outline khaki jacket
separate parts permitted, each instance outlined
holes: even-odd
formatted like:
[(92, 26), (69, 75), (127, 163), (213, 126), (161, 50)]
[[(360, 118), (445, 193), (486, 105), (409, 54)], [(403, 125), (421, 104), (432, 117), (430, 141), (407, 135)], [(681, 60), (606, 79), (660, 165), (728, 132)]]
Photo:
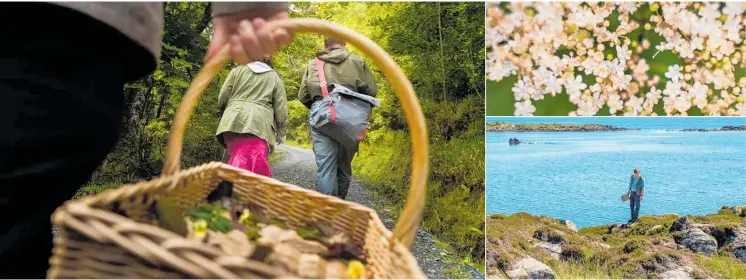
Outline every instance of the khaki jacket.
[(216, 134), (221, 144), (225, 146), (221, 134), (228, 131), (238, 133), (252, 134), (266, 141), (272, 150), (277, 141), (276, 137), (284, 138), (286, 133), (286, 127), (288, 120), (288, 113), (285, 87), (279, 75), (266, 64), (255, 62), (248, 65), (241, 65), (233, 69), (229, 74), (221, 89), (218, 99), (218, 110), (223, 112)]
[[(163, 2), (51, 2), (51, 3), (69, 8), (85, 14), (114, 28), (149, 51), (156, 61), (160, 58), (160, 54), (164, 27), (164, 7)], [(264, 8), (274, 8), (287, 10), (289, 6), (287, 2), (213, 2), (212, 9), (214, 16), (222, 15), (247, 10), (252, 10)]]
[[(359, 93), (375, 97), (378, 90), (372, 73), (363, 59), (363, 58), (355, 54), (344, 48), (333, 48), (324, 50), (318, 53), (317, 57), (325, 62), (324, 71), (326, 76), (327, 84), (339, 84)], [(322, 97), (315, 59), (312, 59), (309, 63), (302, 79), (301, 85), (298, 95), (299, 99), (306, 107), (310, 108), (314, 100)]]

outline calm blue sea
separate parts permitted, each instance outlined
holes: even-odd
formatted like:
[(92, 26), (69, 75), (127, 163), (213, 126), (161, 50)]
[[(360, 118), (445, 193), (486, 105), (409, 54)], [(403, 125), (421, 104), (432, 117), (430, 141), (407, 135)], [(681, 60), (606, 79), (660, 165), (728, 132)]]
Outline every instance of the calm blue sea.
[[(639, 168), (645, 179), (646, 189), (640, 215), (675, 213), (682, 215), (715, 213), (723, 205), (746, 205), (746, 132), (671, 132), (666, 129), (701, 128), (719, 128), (725, 125), (746, 125), (746, 118), (674, 117), (631, 118), (617, 117), (488, 117), (487, 122), (499, 121), (517, 123), (562, 123), (585, 124), (589, 123), (638, 128), (643, 130), (622, 132), (558, 132), (486, 133), (486, 154), (487, 214), (524, 212), (571, 220), (580, 227), (628, 221), (630, 215), (628, 202), (621, 202), (620, 196), (627, 191), (630, 176), (634, 168)], [(508, 141), (511, 137), (537, 144), (509, 146)]]

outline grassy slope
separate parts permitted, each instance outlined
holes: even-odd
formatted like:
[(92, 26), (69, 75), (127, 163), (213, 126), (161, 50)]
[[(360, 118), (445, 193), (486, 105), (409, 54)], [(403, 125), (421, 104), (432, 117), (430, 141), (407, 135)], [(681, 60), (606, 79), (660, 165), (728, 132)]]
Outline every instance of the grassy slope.
[[(502, 272), (511, 261), (523, 256), (529, 255), (550, 266), (558, 278), (645, 278), (656, 277), (658, 273), (649, 271), (661, 259), (667, 258), (689, 262), (694, 271), (692, 276), (697, 277), (732, 278), (746, 278), (746, 264), (738, 260), (724, 247), (720, 248), (717, 255), (709, 257), (687, 250), (678, 250), (667, 248), (662, 244), (673, 242), (675, 233), (668, 232), (672, 224), (678, 218), (677, 214), (645, 216), (634, 226), (608, 235), (608, 225), (584, 228), (575, 234), (555, 219), (541, 216), (533, 216), (526, 213), (517, 213), (510, 216), (494, 215), (487, 218), (487, 274), (492, 277), (506, 277)], [(716, 231), (723, 231), (736, 226), (746, 227), (746, 217), (740, 217), (729, 211), (723, 210), (716, 214), (688, 217), (695, 223), (712, 224)], [(561, 260), (554, 259), (540, 249), (533, 247), (539, 241), (532, 237), (536, 232), (545, 232), (550, 236), (564, 241), (563, 252), (569, 258)], [(606, 244), (612, 247), (606, 249), (599, 244)]]

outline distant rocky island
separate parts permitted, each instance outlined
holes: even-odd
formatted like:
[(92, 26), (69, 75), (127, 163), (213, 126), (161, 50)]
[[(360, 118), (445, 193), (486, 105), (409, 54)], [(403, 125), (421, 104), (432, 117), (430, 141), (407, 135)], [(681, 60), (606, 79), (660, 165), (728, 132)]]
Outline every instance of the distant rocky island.
[(517, 124), (502, 122), (490, 122), (486, 124), (486, 131), (489, 132), (589, 132), (612, 131), (625, 131), (640, 130), (635, 128), (627, 128), (596, 124), (584, 124), (580, 125), (572, 124), (551, 124), (547, 123), (535, 124)]
[(689, 129), (673, 130), (673, 131), (694, 132), (706, 132), (727, 131), (746, 131), (746, 125), (742, 125), (738, 126), (723, 126), (722, 128), (712, 129)]
[(529, 144), (535, 144), (535, 142), (525, 142), (520, 140), (516, 138), (510, 138), (509, 141), (509, 145)]
[(487, 217), (487, 242), (487, 278), (538, 279), (561, 278), (594, 278), (598, 279), (619, 278), (664, 278), (687, 279), (695, 278), (746, 279), (746, 206), (725, 206), (716, 213), (700, 216), (680, 216), (675, 214), (642, 216), (635, 224), (614, 224), (589, 227), (578, 230), (571, 221), (532, 215), (521, 212), (509, 216), (497, 214)]

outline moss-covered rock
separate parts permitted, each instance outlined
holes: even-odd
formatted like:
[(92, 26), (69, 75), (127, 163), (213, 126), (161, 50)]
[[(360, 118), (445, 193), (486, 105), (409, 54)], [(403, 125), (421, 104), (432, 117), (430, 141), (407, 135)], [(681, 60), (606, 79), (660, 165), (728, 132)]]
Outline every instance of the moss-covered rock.
[[(557, 278), (746, 278), (746, 263), (739, 260), (737, 253), (746, 256), (746, 217), (740, 217), (740, 208), (733, 210), (729, 209), (710, 215), (680, 217), (676, 214), (643, 216), (634, 224), (604, 225), (582, 228), (575, 232), (564, 225), (558, 219), (521, 213), (510, 215), (492, 215), (487, 220), (488, 277), (507, 277), (505, 271), (516, 268), (510, 266), (521, 260), (530, 257), (550, 267)], [(691, 232), (703, 233), (721, 247), (712, 255), (687, 248), (683, 242)], [(547, 251), (547, 245), (560, 246), (559, 258)]]

